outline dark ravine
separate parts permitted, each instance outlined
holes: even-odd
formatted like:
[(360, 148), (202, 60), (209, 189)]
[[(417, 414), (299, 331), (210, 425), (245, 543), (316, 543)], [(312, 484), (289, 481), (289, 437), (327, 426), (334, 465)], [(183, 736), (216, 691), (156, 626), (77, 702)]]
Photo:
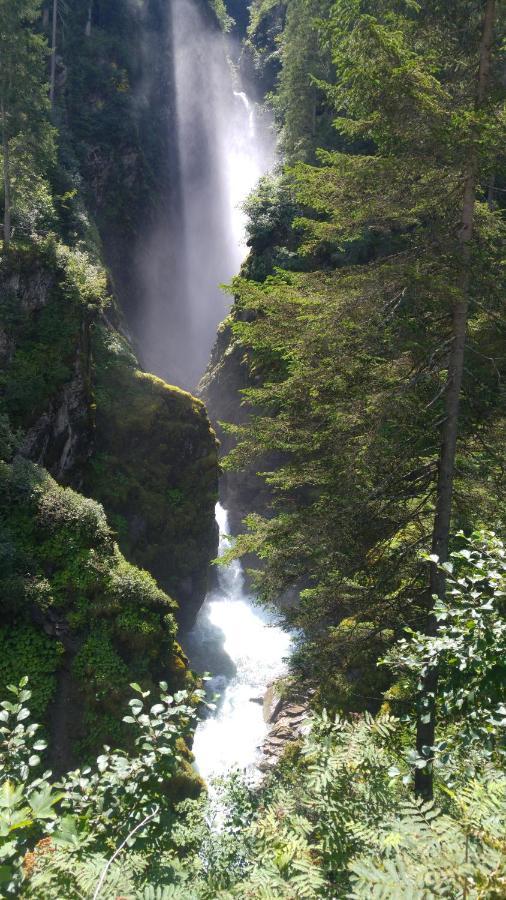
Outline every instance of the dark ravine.
[[(232, 329), (233, 311), (221, 325), (212, 352), (208, 368), (199, 385), (199, 396), (203, 399), (220, 441), (221, 456), (226, 456), (236, 443), (234, 437), (223, 428), (221, 422), (239, 426), (247, 423), (254, 411), (243, 403), (242, 391), (254, 385), (250, 370), (248, 349), (235, 338)], [(229, 512), (230, 525), (233, 534), (240, 533), (244, 517), (252, 512), (268, 514), (270, 498), (270, 492), (265, 480), (258, 475), (259, 464), (244, 467), (240, 472), (224, 471), (220, 483), (220, 495)], [(265, 460), (265, 469), (276, 464), (272, 456)]]
[[(55, 193), (69, 199), (58, 207), (60, 221), (57, 241), (41, 239), (14, 250), (0, 266), (0, 359), (3, 370), (0, 388), (0, 414), (8, 417), (15, 440), (15, 458), (37, 464), (57, 481), (47, 483), (47, 495), (80, 507), (87, 496), (102, 503), (114, 538), (128, 561), (148, 571), (178, 606), (171, 611), (182, 628), (190, 629), (207, 591), (210, 560), (216, 555), (218, 538), (214, 512), (218, 491), (217, 442), (202, 401), (143, 370), (137, 359), (147, 357), (142, 327), (155, 296), (173, 309), (172, 327), (167, 330), (166, 360), (157, 366), (157, 374), (171, 369), (170, 334), (176, 330), (178, 297), (173, 293), (182, 249), (181, 167), (178, 156), (176, 95), (171, 6), (158, 0), (149, 0), (141, 7), (93, 3), (91, 13), (75, 0), (69, 0), (67, 26), (56, 55), (56, 121), (59, 131)], [(48, 611), (38, 594), (26, 621), (30, 642), (40, 634), (64, 653), (51, 663), (52, 730), (62, 738), (54, 743), (58, 770), (73, 757), (70, 735), (90, 700), (75, 679), (75, 663), (93, 630), (77, 621), (82, 616), (79, 573), (70, 571), (71, 558), (42, 558), (30, 562), (32, 577), (49, 577), (50, 590), (61, 566), (66, 572), (65, 596), (51, 599)], [(135, 625), (124, 642), (119, 629), (106, 653), (132, 669), (130, 658), (137, 640)], [(177, 687), (188, 665), (175, 644), (165, 664), (176, 669), (171, 682)], [(85, 536), (82, 552), (108, 556), (111, 545)], [(211, 34), (219, 35), (219, 25), (207, 2), (197, 4)], [(168, 675), (161, 654), (154, 654), (149, 677)], [(7, 606), (2, 613), (0, 627), (10, 630), (15, 612)], [(66, 539), (58, 521), (51, 519), (55, 542)], [(104, 587), (96, 584), (96, 599), (106, 605)], [(2, 525), (16, 535), (16, 522), (7, 518)], [(12, 491), (10, 470), (4, 473), (6, 494)], [(60, 496), (56, 484), (81, 493)], [(107, 265), (107, 282), (100, 273)], [(90, 284), (85, 269), (91, 264)], [(38, 487), (29, 502), (36, 502)]]

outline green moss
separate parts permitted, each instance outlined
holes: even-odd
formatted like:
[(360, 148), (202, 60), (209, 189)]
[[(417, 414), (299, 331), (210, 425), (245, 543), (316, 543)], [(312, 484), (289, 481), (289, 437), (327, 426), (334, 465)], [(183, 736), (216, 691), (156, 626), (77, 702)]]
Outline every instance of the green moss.
[(72, 670), (75, 677), (82, 685), (83, 692), (90, 696), (94, 702), (115, 706), (121, 698), (122, 688), (129, 677), (129, 669), (118, 653), (114, 645), (110, 630), (101, 622), (87, 637), (73, 661)]
[[(149, 571), (170, 594), (193, 613), (203, 598), (209, 561), (216, 554), (214, 508), (217, 497), (217, 445), (202, 403), (190, 394), (140, 370), (130, 345), (117, 331), (98, 322), (98, 314), (107, 301), (104, 272), (84, 253), (50, 241), (13, 250), (7, 262), (0, 263), (0, 320), (9, 345), (0, 377), (0, 414), (2, 422), (10, 420), (11, 430), (25, 432), (40, 422), (43, 414), (55, 417), (65, 387), (71, 383), (78, 396), (69, 426), (74, 442), (78, 434), (82, 447), (77, 447), (69, 470), (62, 474), (59, 467), (66, 435), (49, 425), (41, 437), (45, 464), (67, 480), (78, 479), (79, 487), (103, 504), (123, 553), (132, 562)], [(87, 592), (94, 577), (89, 558), (90, 545), (76, 529), (84, 527), (84, 507), (73, 513), (70, 496), (63, 505), (68, 521), (58, 519), (58, 509), (48, 509), (48, 527), (42, 536), (38, 556), (54, 566), (58, 573), (52, 580), (54, 606), (64, 605), (69, 586)], [(111, 533), (102, 534), (104, 515), (93, 540), (111, 541)], [(82, 606), (76, 596), (74, 626), (82, 619)], [(62, 501), (50, 491), (43, 504)], [(8, 435), (2, 440), (7, 454), (12, 443)], [(43, 518), (45, 514), (43, 507), (36, 513)]]
[[(0, 368), (0, 513), (0, 626), (4, 640), (14, 630), (21, 643), (6, 645), (5, 670), (0, 676), (12, 681), (32, 671), (41, 715), (49, 715), (48, 705), (58, 681), (72, 720), (68, 724), (76, 754), (92, 754), (103, 742), (116, 743), (123, 737), (117, 714), (133, 680), (151, 687), (162, 678), (175, 690), (194, 683), (176, 638), (175, 603), (164, 590), (184, 602), (199, 601), (204, 593), (208, 562), (214, 555), (214, 505), (217, 498), (217, 446), (202, 403), (189, 394), (139, 370), (128, 342), (111, 328), (99, 323), (99, 313), (107, 301), (105, 275), (86, 254), (49, 240), (44, 243), (13, 247), (8, 260), (0, 261), (0, 327), (5, 351)], [(68, 435), (52, 429), (68, 385), (75, 406), (68, 424), (73, 437), (84, 444), (77, 448), (75, 467), (61, 475), (59, 464)], [(13, 451), (27, 433), (35, 434), (34, 454), (43, 451), (45, 464), (68, 480), (78, 479), (79, 487), (94, 500), (58, 484), (45, 470), (19, 458), (10, 465)]]
[(105, 275), (82, 251), (69, 249), (50, 240), (33, 246), (17, 247), (9, 256), (0, 262), (0, 322), (9, 340), (12, 350), (4, 361), (0, 374), (0, 410), (8, 414), (14, 427), (28, 427), (46, 410), (72, 376), (76, 361), (82, 349), (84, 323), (89, 321), (106, 300)]
[(129, 694), (132, 679), (151, 686), (163, 676), (174, 690), (186, 685), (190, 678), (179, 646), (176, 642), (175, 604), (158, 586), (152, 577), (126, 561), (115, 543), (101, 505), (57, 484), (45, 471), (20, 458), (12, 464), (0, 463), (0, 581), (6, 592), (0, 622), (0, 680), (17, 682), (23, 674), (31, 674), (38, 713), (43, 714), (54, 693), (58, 668), (63, 662), (70, 673), (74, 692), (80, 707), (75, 727), (75, 749), (91, 754), (105, 741), (114, 742), (121, 736), (116, 725), (118, 709)]
[(182, 584), (190, 578), (192, 585), (188, 592), (197, 594), (202, 589), (209, 560), (215, 552), (214, 507), (217, 497), (217, 445), (202, 403), (191, 395), (139, 370), (127, 342), (116, 333), (100, 326), (94, 331), (93, 344), (97, 434), (95, 451), (86, 474), (85, 490), (103, 503), (110, 521), (118, 524), (117, 536), (122, 550), (129, 559), (153, 573), (161, 585), (183, 605), (187, 600)]

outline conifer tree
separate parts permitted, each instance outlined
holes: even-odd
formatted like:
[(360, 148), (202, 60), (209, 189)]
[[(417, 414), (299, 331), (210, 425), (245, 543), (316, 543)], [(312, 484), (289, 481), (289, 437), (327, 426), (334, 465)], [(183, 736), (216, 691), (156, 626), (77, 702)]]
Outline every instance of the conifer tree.
[(51, 110), (54, 111), (56, 72), (56, 60), (57, 38), (58, 3), (58, 0), (53, 0), (52, 11), (52, 27), (51, 50), (50, 90), (50, 98)]
[(331, 6), (331, 0), (288, 0), (285, 26), (281, 40), (281, 52), (282, 66), (274, 102), (282, 124), (281, 139), (283, 150), (291, 161), (311, 159), (321, 137), (320, 133), (326, 110), (325, 96), (318, 81), (330, 78), (330, 53), (323, 51), (318, 42), (318, 19), (328, 16)]
[[(343, 706), (351, 693), (363, 705), (378, 703), (382, 690), (376, 674), (365, 687), (358, 677), (391, 634), (408, 622), (431, 622), (432, 595), (444, 590), (433, 565), (430, 585), (418, 551), (431, 547), (443, 561), (447, 557), (449, 532), (498, 518), (501, 444), (501, 333), (505, 283), (500, 249), (505, 233), (500, 211), (487, 201), (491, 172), (504, 164), (504, 122), (501, 112), (500, 41), (490, 42), (491, 4), (486, 0), (408, 2), (336, 0), (323, 41), (331, 46), (337, 81), (326, 90), (335, 110), (341, 152), (320, 151), (320, 165), (297, 164), (291, 173), (292, 188), (303, 212), (291, 231), (303, 236), (297, 260), (302, 273), (282, 272), (260, 285), (241, 279), (235, 283), (239, 308), (235, 330), (243, 343), (252, 348), (256, 386), (245, 394), (258, 411), (248, 428), (238, 430), (239, 443), (230, 460), (241, 464), (266, 451), (277, 455), (267, 477), (274, 491), (276, 515), (267, 519), (249, 518), (250, 534), (240, 540), (240, 549), (256, 551), (267, 564), (259, 579), (264, 596), (271, 601), (288, 589), (302, 590), (302, 601), (282, 613), (303, 634), (295, 661), (306, 677), (314, 676), (327, 701)], [(417, 791), (430, 795), (433, 734), (419, 727)], [(434, 726), (430, 684), (422, 690), (419, 726)], [(467, 318), (469, 322), (469, 353), (462, 363)], [(348, 659), (351, 685), (339, 677)]]
[[(462, 164), (463, 190), (461, 221), (457, 239), (457, 281), (452, 310), (451, 342), (445, 391), (444, 416), (441, 434), (434, 526), (432, 540), (432, 552), (436, 558), (431, 565), (430, 588), (431, 596), (443, 601), (445, 596), (445, 579), (442, 564), (448, 561), (456, 451), (459, 426), (459, 410), (462, 385), (471, 281), (472, 245), (480, 171), (479, 143), (486, 120), (479, 120), (486, 109), (487, 89), (492, 57), (495, 10), (495, 0), (485, 0), (483, 7), (483, 22), (478, 54), (474, 109), (470, 112)], [(437, 669), (430, 668), (422, 685), (423, 705), (419, 713), (417, 727), (417, 750), (422, 759), (427, 747), (433, 747), (435, 740), (435, 704), (438, 676)], [(432, 799), (432, 765), (416, 770), (416, 790), (427, 799)], [(431, 631), (435, 631), (436, 623), (431, 615)]]

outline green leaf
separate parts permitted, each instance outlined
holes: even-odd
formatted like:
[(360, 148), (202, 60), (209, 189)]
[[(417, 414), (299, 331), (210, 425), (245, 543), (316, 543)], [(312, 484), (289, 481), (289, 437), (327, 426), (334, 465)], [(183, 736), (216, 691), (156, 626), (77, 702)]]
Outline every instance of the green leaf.
[(12, 782), (7, 779), (0, 787), (0, 808), (13, 809), (18, 805), (23, 797), (24, 788), (22, 784), (17, 786)]
[(82, 836), (78, 830), (76, 817), (69, 815), (65, 815), (60, 821), (58, 827), (52, 834), (53, 841), (60, 846), (70, 846), (77, 847), (81, 845), (82, 841)]
[(2, 864), (0, 867), (0, 884), (5, 884), (11, 881), (14, 875), (15, 870), (14, 870), (13, 866)]
[(29, 795), (27, 799), (35, 819), (41, 819), (54, 818), (56, 814), (53, 808), (59, 801), (65, 797), (65, 793), (54, 793), (51, 785), (45, 785), (38, 791), (34, 791)]

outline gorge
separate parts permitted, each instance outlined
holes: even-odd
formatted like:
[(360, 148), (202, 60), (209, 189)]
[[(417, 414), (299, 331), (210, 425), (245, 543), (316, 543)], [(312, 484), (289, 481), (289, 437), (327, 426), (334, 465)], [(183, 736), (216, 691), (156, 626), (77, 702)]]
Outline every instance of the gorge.
[(506, 165), (504, 131), (504, 23), (495, 0), (0, 0), (0, 897), (10, 900), (318, 900), (340, 898), (491, 900), (505, 896), (506, 556), (506, 389)]
[[(171, 7), (171, 44), (167, 62), (171, 57), (175, 99), (174, 129), (177, 136), (179, 222), (157, 232), (148, 256), (149, 270), (143, 292), (142, 326), (138, 336), (141, 355), (150, 370), (179, 385), (194, 390), (206, 370), (219, 324), (230, 310), (231, 299), (220, 287), (236, 275), (246, 254), (246, 218), (241, 206), (260, 178), (274, 163), (274, 134), (266, 113), (249, 101), (239, 77), (239, 38), (232, 39), (219, 30), (199, 0), (178, 0)], [(203, 776), (223, 775), (229, 767), (253, 768), (266, 728), (260, 703), (271, 679), (281, 673), (289, 642), (266, 614), (254, 609), (253, 600), (245, 592), (240, 562), (234, 562), (216, 576), (217, 585), (207, 597), (191, 632), (181, 636), (192, 666), (201, 672), (212, 671), (210, 686), (219, 692), (218, 711), (197, 727), (193, 749), (198, 770)], [(167, 283), (153, 288), (153, 258), (169, 256), (173, 262), (166, 270)], [(228, 517), (218, 503), (217, 512), (221, 552), (227, 543)], [(177, 254), (169, 247), (178, 228)]]
[[(3, 409), (23, 437), (12, 464), (17, 472), (18, 456), (44, 467), (57, 482), (101, 503), (125, 559), (149, 572), (177, 604), (164, 626), (160, 603), (149, 591), (144, 600), (160, 610), (156, 624), (117, 609), (111, 620), (105, 583), (96, 594), (90, 574), (95, 552), (92, 533), (82, 532), (83, 575), (72, 570), (72, 551), (46, 546), (36, 563), (35, 534), (29, 578), (49, 584), (50, 604), (36, 593), (20, 612), (18, 589), (4, 592), (3, 638), (8, 660), (19, 655), (16, 633), (37, 668), (41, 652), (50, 658), (40, 709), (52, 728), (55, 768), (64, 768), (114, 733), (109, 701), (104, 688), (111, 672), (117, 671), (116, 699), (122, 697), (129, 679), (170, 673), (174, 689), (192, 678), (175, 640), (173, 618), (177, 619), (183, 642), (205, 599), (210, 563), (218, 548), (216, 442), (203, 404), (191, 395), (205, 371), (219, 324), (233, 301), (219, 286), (237, 273), (247, 250), (243, 201), (274, 160), (274, 135), (269, 118), (246, 94), (240, 73), (241, 35), (225, 35), (212, 9), (202, 0), (150, 0), (144, 3), (75, 5), (56, 64), (63, 162), (60, 174), (68, 195), (64, 241), (78, 248), (75, 259), (65, 246), (20, 247), (5, 261), (0, 277), (3, 307), (0, 352), (4, 372)], [(235, 640), (251, 621), (261, 623), (248, 597), (225, 590), (228, 604), (245, 617), (235, 621)], [(21, 529), (9, 518), (6, 531), (16, 547), (13, 571), (22, 578)], [(68, 541), (62, 519), (50, 519), (55, 542)], [(2, 488), (7, 503), (17, 476), (9, 474)], [(244, 715), (259, 719), (259, 707), (246, 700)], [(258, 694), (258, 684), (247, 685), (247, 672), (241, 675), (244, 693)], [(108, 283), (99, 270), (103, 253), (109, 266)], [(100, 598), (97, 630), (90, 607)], [(255, 756), (254, 735), (245, 754), (249, 761)], [(23, 478), (35, 485), (39, 476), (23, 471)], [(212, 668), (199, 653), (197, 669)], [(16, 678), (19, 659), (4, 677)], [(106, 542), (98, 552), (109, 556), (113, 547)], [(216, 646), (225, 639), (215, 630)], [(66, 575), (58, 574), (64, 557)]]

